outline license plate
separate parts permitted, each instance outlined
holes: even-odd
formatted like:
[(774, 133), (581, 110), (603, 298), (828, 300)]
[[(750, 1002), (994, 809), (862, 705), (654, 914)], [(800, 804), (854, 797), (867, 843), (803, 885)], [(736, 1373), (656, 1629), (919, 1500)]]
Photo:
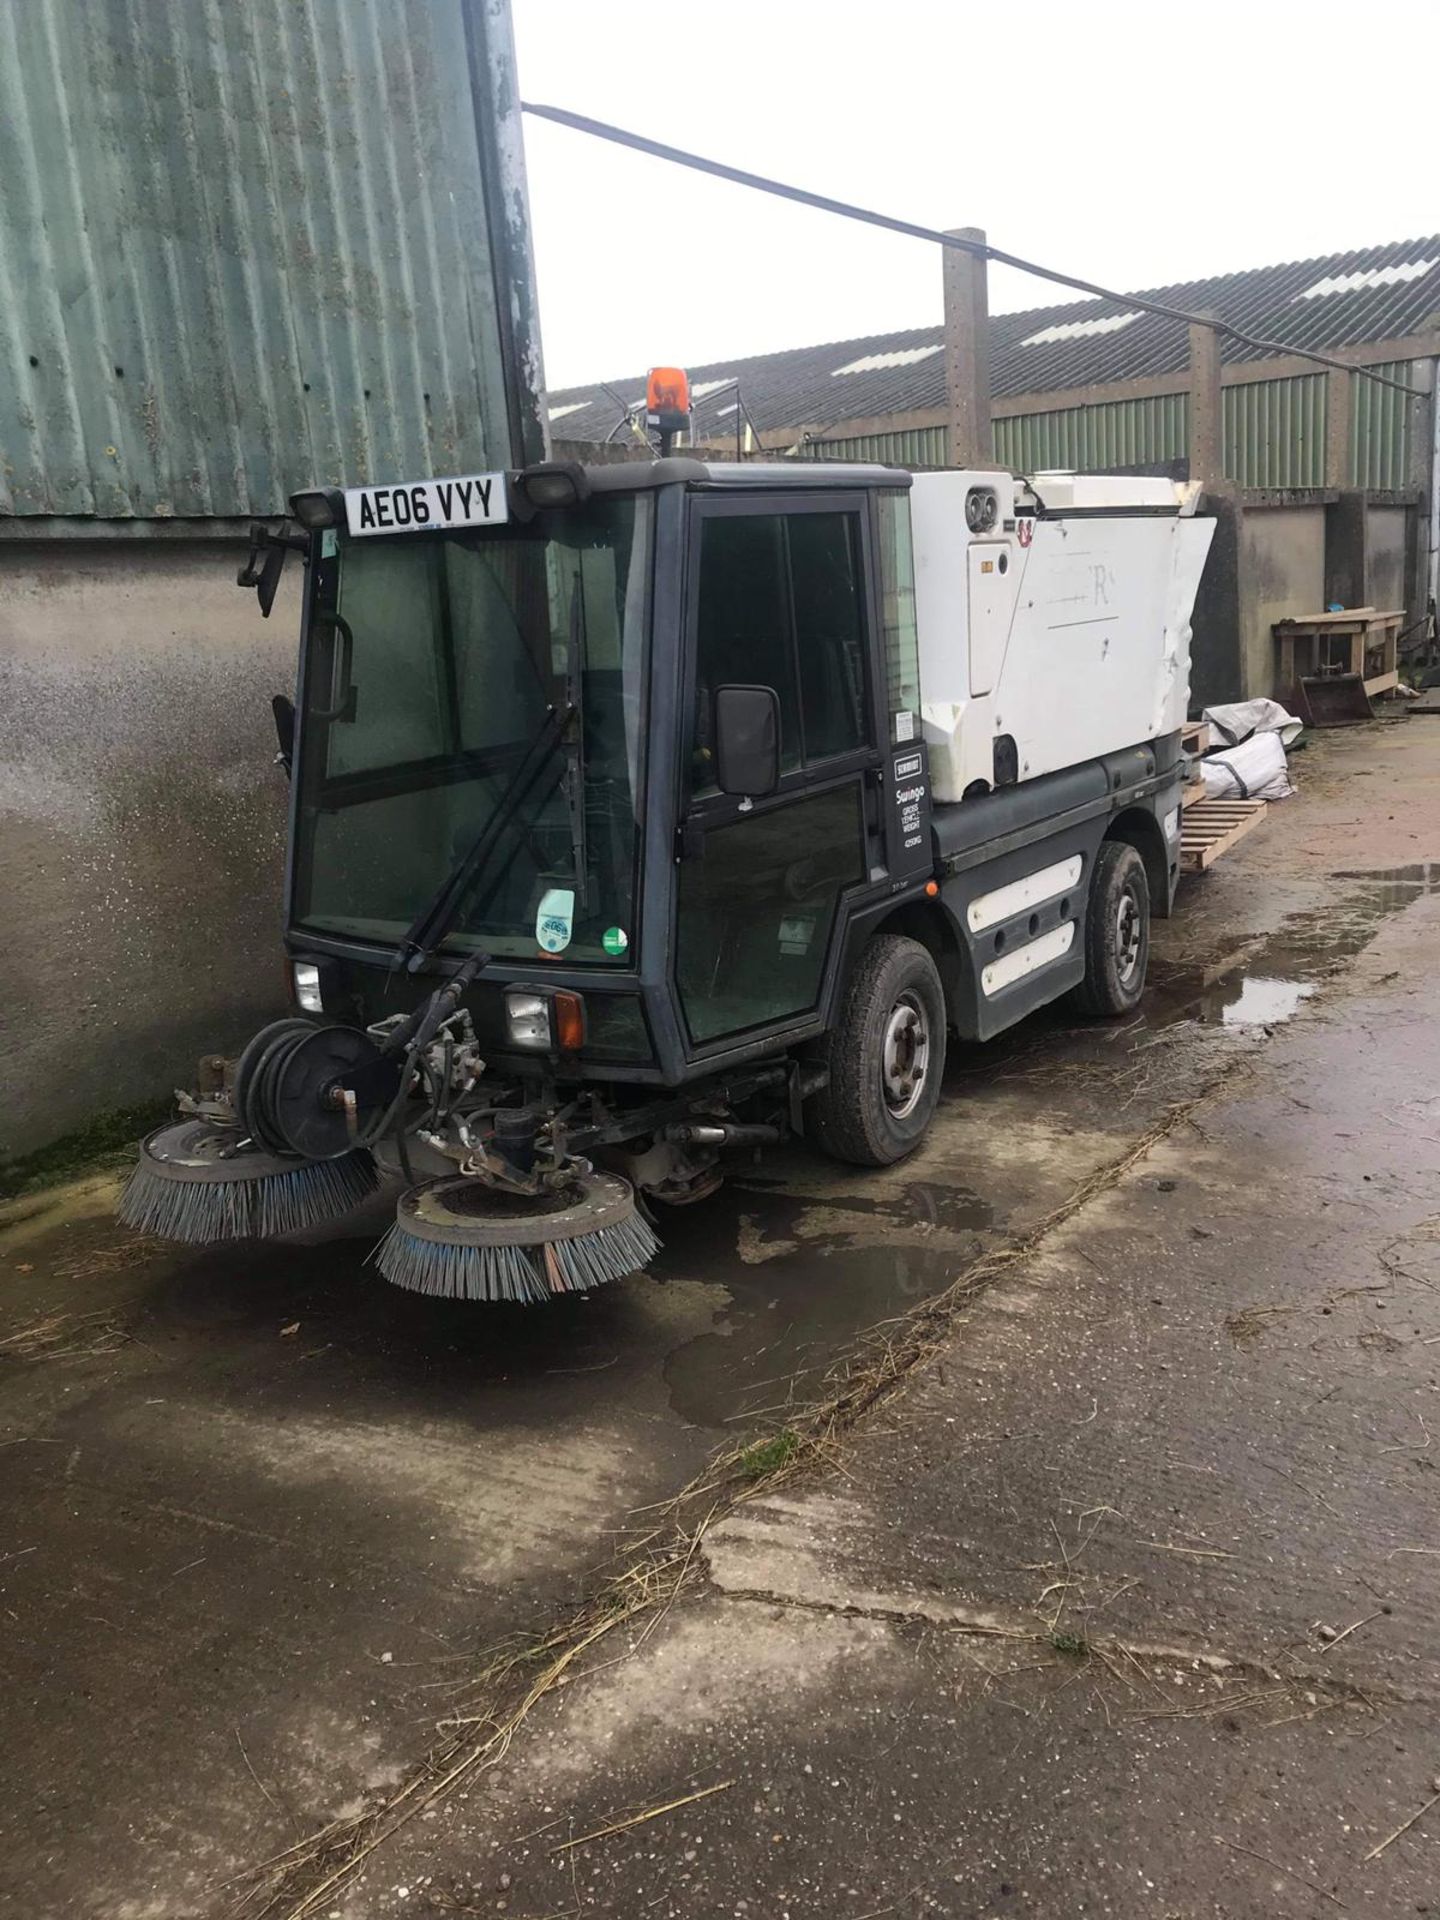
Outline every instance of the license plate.
[(492, 473), (447, 479), (346, 489), (345, 498), (348, 531), (353, 537), (405, 532), (427, 532), (507, 523), (509, 516), (504, 473)]

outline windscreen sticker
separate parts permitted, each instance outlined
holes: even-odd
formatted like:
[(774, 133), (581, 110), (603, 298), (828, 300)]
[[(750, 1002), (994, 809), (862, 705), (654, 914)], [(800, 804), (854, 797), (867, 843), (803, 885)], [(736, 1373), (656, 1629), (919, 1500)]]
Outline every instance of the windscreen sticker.
[(617, 958), (624, 955), (628, 948), (628, 936), (625, 930), (618, 926), (611, 926), (602, 934), (602, 948), (608, 956)]
[(808, 953), (813, 939), (816, 923), (814, 917), (792, 916), (781, 920), (779, 930), (779, 946), (782, 955), (802, 956)]
[(548, 889), (542, 897), (537, 911), (535, 930), (537, 943), (544, 952), (559, 953), (569, 945), (572, 937), (575, 894), (572, 889)]

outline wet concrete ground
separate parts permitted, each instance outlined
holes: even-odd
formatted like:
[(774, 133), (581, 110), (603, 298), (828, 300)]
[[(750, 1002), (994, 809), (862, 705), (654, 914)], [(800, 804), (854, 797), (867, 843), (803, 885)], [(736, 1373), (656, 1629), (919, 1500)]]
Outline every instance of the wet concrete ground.
[[(940, 1291), (980, 1253), (1020, 1235), (1061, 1204), (1187, 1091), (1233, 1067), (1282, 1118), (1323, 1111), (1325, 1122), (1175, 1138), (1077, 1220), (1013, 1291), (994, 1290), (957, 1323), (950, 1349), (856, 1442), (835, 1483), (750, 1511), (716, 1540), (710, 1562), (716, 1594), (676, 1613), (643, 1659), (568, 1694), (518, 1744), (513, 1771), (393, 1842), (335, 1910), (619, 1913), (1404, 1911), (1370, 1884), (1312, 1892), (1215, 1840), (1159, 1845), (1197, 1806), (1243, 1807), (1276, 1765), (1310, 1794), (1341, 1781), (1354, 1833), (1396, 1808), (1440, 1758), (1413, 1743), (1433, 1696), (1427, 1650), (1435, 1508), (1423, 1467), (1386, 1456), (1384, 1481), (1431, 1502), (1404, 1515), (1417, 1552), (1386, 1563), (1386, 1623), (1355, 1632), (1331, 1656), (1296, 1614), (1341, 1632), (1399, 1518), (1294, 1381), (1424, 1460), (1426, 1331), (1392, 1332), (1397, 1300), (1325, 1288), (1376, 1283), (1374, 1243), (1436, 1206), (1427, 998), (1440, 876), (1440, 737), (1420, 721), (1331, 735), (1296, 759), (1303, 794), (1202, 882), (1159, 933), (1145, 1017), (1122, 1028), (1072, 1028), (1061, 1010), (951, 1062), (947, 1102), (923, 1153), (889, 1174), (838, 1171), (800, 1150), (740, 1164), (726, 1191), (667, 1224), (656, 1275), (538, 1314), (464, 1308), (395, 1293), (362, 1263), (372, 1236), (224, 1254), (168, 1255), (117, 1232), (104, 1184), (12, 1209), (0, 1244), (0, 1658), (8, 1708), (0, 1758), (0, 1898), (23, 1914), (162, 1916), (227, 1912), (224, 1880), (395, 1783), (425, 1750), (479, 1649), (577, 1602), (636, 1511), (681, 1486), (719, 1445), (773, 1429), (865, 1329)], [(648, 1840), (554, 1860), (516, 1846), (530, 1814), (566, 1835), (613, 1819), (616, 1807), (742, 1778)], [(1311, 1654), (1381, 1711), (1374, 1722), (1283, 1716), (1261, 1669)], [(1241, 1663), (1218, 1685), (1243, 1699), (1225, 1716), (1170, 1710), (1205, 1686), (1211, 1653)], [(1140, 1718), (1090, 1641), (1113, 1635), (1128, 1683), (1168, 1702)], [(1301, 1827), (1231, 1837), (1294, 1866)], [(1289, 1344), (1313, 1312), (1332, 1343), (1297, 1367)], [(1344, 1727), (1344, 1765), (1326, 1775), (1313, 1754)], [(1421, 1839), (1396, 1841), (1382, 1860), (1408, 1869)]]

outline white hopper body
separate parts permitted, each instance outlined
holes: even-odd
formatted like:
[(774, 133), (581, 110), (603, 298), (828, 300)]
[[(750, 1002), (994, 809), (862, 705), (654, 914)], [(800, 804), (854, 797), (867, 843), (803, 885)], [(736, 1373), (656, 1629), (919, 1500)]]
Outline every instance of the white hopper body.
[[(922, 722), (935, 801), (953, 802), (1009, 776), (1024, 781), (1179, 730), (1187, 718), (1192, 610), (1215, 523), (1194, 516), (1197, 490), (1163, 479), (1038, 474), (1030, 485), (1003, 473), (959, 471), (916, 475), (911, 496)], [(994, 493), (993, 521), (976, 531), (967, 522), (967, 501), (977, 488)]]

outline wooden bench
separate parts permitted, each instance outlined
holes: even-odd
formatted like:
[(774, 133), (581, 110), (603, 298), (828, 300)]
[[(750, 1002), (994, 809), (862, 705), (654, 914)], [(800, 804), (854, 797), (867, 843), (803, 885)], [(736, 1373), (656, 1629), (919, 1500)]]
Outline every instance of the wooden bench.
[(1380, 611), (1370, 606), (1284, 619), (1271, 627), (1276, 647), (1275, 697), (1299, 707), (1302, 718), (1309, 719), (1307, 688), (1314, 683), (1345, 679), (1355, 682), (1358, 699), (1367, 709), (1369, 698), (1398, 686), (1398, 637), (1405, 618), (1403, 610)]

